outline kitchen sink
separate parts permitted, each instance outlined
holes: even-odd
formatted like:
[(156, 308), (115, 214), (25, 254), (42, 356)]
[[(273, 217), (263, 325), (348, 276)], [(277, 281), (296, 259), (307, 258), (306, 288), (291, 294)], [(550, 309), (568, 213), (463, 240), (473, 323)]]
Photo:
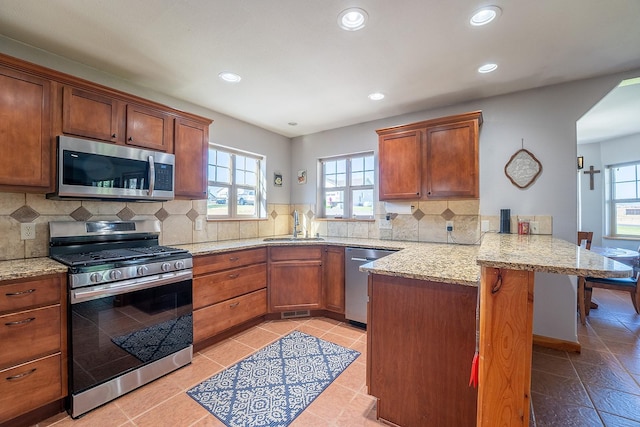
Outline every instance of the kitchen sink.
[(324, 239), (325, 238), (317, 237), (271, 237), (269, 238), (264, 238), (263, 241), (323, 241)]

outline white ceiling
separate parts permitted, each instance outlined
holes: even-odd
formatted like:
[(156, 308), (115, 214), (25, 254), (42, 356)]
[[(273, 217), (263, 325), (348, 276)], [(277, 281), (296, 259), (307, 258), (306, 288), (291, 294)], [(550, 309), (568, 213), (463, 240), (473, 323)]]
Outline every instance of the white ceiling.
[[(627, 70), (640, 68), (640, 0), (537, 0), (533, 1), (481, 0), (10, 0), (0, 0), (0, 34), (103, 71), (131, 82), (216, 111), (290, 137), (484, 97)], [(351, 5), (364, 8), (370, 16), (365, 29), (350, 33), (337, 28), (337, 14)], [(472, 11), (488, 3), (502, 7), (502, 16), (489, 26), (477, 28), (467, 24)], [(242, 75), (242, 81), (234, 86), (219, 80), (217, 76), (220, 71), (232, 71)], [(500, 65), (495, 73), (480, 75), (475, 69), (489, 61)], [(371, 102), (366, 95), (377, 90), (387, 95), (383, 101)]]

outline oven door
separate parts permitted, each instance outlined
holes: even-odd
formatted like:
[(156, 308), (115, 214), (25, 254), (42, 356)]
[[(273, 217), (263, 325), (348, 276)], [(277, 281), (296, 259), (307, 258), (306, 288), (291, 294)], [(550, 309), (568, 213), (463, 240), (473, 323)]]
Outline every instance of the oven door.
[[(176, 272), (108, 284), (70, 290), (70, 371), (69, 380), (72, 416), (77, 416), (173, 370), (191, 361), (193, 337), (192, 308), (192, 270), (184, 270)], [(174, 354), (188, 354), (188, 361), (177, 366)], [(148, 367), (153, 378), (140, 382), (141, 371)]]

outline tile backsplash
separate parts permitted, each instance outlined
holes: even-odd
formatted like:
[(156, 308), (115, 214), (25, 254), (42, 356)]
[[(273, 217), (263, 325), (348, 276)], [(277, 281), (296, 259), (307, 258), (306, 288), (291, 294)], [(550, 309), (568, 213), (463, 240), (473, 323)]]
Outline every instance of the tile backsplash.
[[(499, 227), (499, 216), (479, 216), (479, 200), (435, 201), (411, 201), (411, 213), (388, 213), (383, 202), (375, 204), (375, 220), (334, 220), (315, 217), (315, 205), (305, 204), (268, 204), (266, 220), (236, 220), (206, 221), (207, 200), (177, 200), (166, 202), (59, 201), (46, 199), (42, 194), (0, 193), (0, 260), (7, 260), (48, 256), (49, 229), (47, 224), (51, 221), (123, 220), (153, 219), (161, 222), (160, 244), (173, 245), (247, 238), (255, 238), (291, 234), (293, 229), (293, 211), (298, 210), (302, 235), (359, 238), (428, 242), (478, 244), (481, 236), (481, 220), (489, 221), (489, 231), (497, 231)], [(539, 234), (552, 234), (552, 220), (551, 216), (521, 215), (521, 218), (533, 219), (539, 223)], [(21, 240), (21, 223), (36, 223), (36, 238), (32, 240)], [(518, 216), (513, 215), (511, 232), (517, 232)], [(454, 229), (449, 235), (446, 230), (446, 221), (452, 221)], [(202, 230), (194, 230), (198, 219), (202, 220)], [(382, 228), (383, 223), (391, 227)]]

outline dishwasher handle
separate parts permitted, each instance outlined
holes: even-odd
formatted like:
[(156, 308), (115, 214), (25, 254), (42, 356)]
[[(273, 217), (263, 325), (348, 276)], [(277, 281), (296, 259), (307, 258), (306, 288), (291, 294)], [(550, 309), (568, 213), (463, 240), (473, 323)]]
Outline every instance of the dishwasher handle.
[(352, 256), (351, 261), (372, 262), (380, 258), (361, 258), (353, 257)]

